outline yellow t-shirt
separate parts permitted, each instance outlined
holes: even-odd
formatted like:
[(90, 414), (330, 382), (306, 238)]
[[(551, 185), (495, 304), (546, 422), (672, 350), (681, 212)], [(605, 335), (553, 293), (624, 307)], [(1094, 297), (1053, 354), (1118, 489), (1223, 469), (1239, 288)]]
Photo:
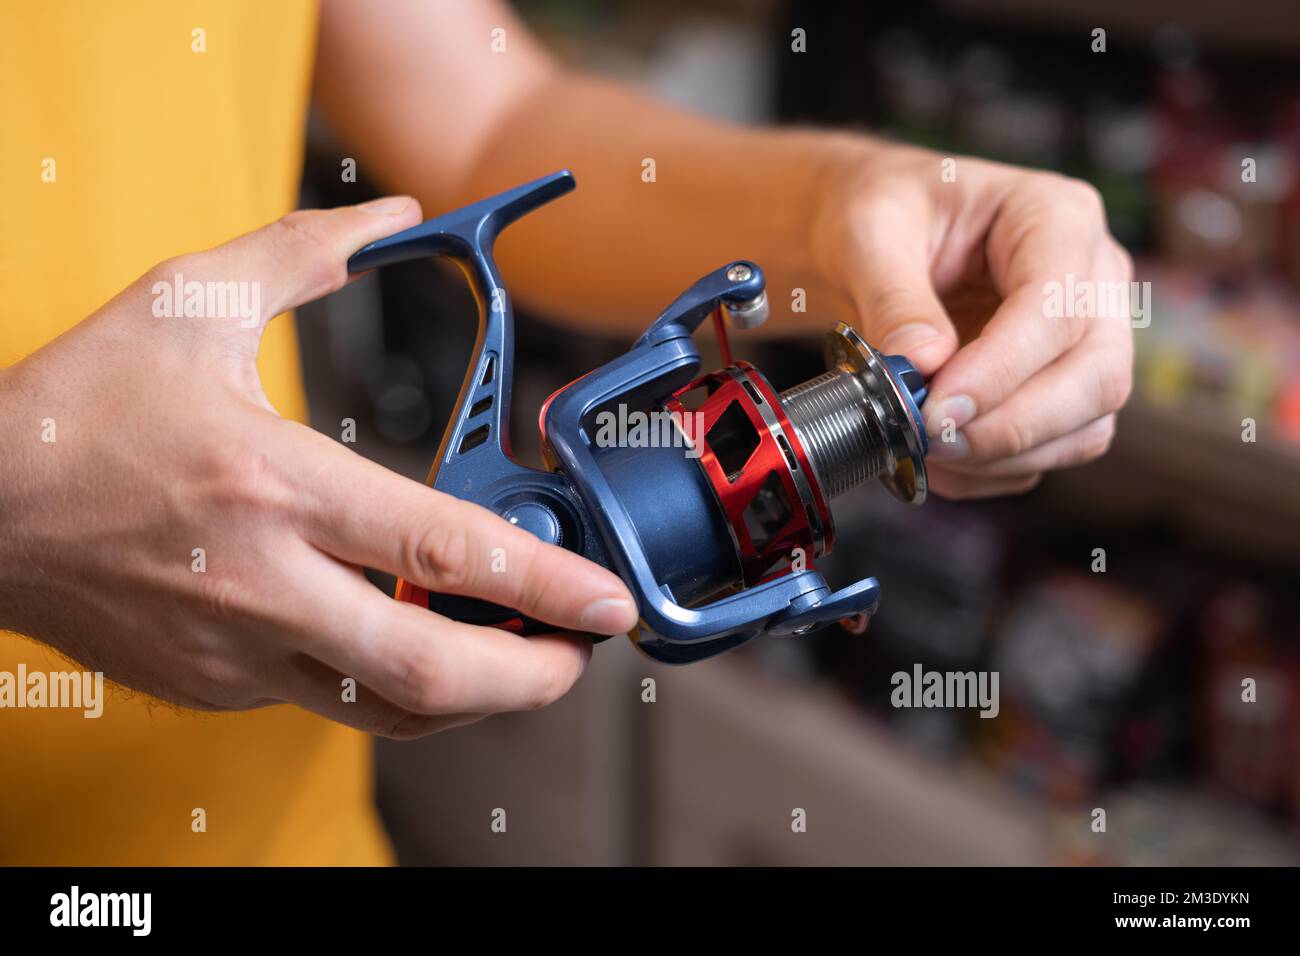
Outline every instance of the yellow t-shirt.
[[(28, 2), (0, 0), (0, 365), (12, 364), (82, 319), (155, 263), (172, 255), (206, 248), (277, 218), (296, 205), (317, 13), (313, 0), (165, 0)], [(379, 864), (391, 855), (373, 806), (369, 738), (288, 705), (239, 714), (190, 714), (119, 691), (110, 694), (100, 719), (86, 719), (80, 710), (0, 708), (0, 864)], [(259, 365), (268, 397), (285, 416), (305, 417), (293, 324), (284, 316), (269, 326)], [(68, 670), (69, 665), (37, 643), (0, 631), (0, 672)], [(198, 808), (204, 810), (205, 833), (193, 826)]]

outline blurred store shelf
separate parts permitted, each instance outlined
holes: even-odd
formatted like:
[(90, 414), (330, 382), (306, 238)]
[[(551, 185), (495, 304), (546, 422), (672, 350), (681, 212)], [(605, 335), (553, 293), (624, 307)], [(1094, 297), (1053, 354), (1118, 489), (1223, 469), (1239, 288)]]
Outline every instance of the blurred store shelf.
[[(777, 680), (735, 655), (688, 668), (666, 668), (639, 657), (619, 638), (598, 649), (578, 688), (558, 704), (537, 714), (497, 716), (470, 727), (417, 742), (379, 741), (380, 805), (404, 863), (616, 864), (638, 862), (661, 865), (1014, 864), (1047, 860), (1048, 821), (1033, 804), (986, 775), (932, 763), (909, 751), (824, 684)], [(491, 831), (491, 813), (506, 810), (507, 832)], [(807, 831), (792, 831), (794, 809), (806, 811)], [(656, 680), (655, 703), (643, 702), (643, 680)]]
[(1243, 441), (1242, 415), (1220, 404), (1202, 401), (1170, 407), (1136, 396), (1120, 414), (1114, 446), (1106, 457), (1088, 468), (1055, 474), (1047, 489), (1051, 499), (1069, 502), (1070, 510), (1094, 512), (1118, 521), (1127, 518), (1145, 520), (1162, 519), (1205, 541), (1224, 545), (1235, 552), (1297, 565), (1300, 559), (1300, 445), (1264, 424), (1258, 426), (1253, 443)]
[[(481, 865), (817, 865), (1220, 864), (1295, 865), (1300, 859), (1294, 842), (1269, 818), (1235, 804), (1205, 788), (1129, 787), (1103, 792), (1087, 803), (1049, 804), (1030, 798), (972, 762), (950, 764), (924, 759), (822, 682), (776, 679), (739, 655), (688, 668), (665, 668), (642, 659), (617, 640), (599, 650), (578, 688), (556, 706), (535, 714), (498, 716), (461, 730), (415, 742), (379, 741), (380, 805), (404, 863)], [(655, 703), (642, 700), (645, 678), (655, 679)], [(1107, 810), (1106, 831), (1093, 829), (1096, 807)], [(504, 833), (490, 827), (498, 808), (507, 814)], [(791, 827), (799, 810), (807, 824), (803, 833)]]
[[(825, 685), (773, 679), (733, 657), (670, 672), (659, 678), (659, 705), (654, 705), (648, 747), (650, 863), (680, 865), (749, 864), (778, 865), (994, 865), (1047, 862), (1047, 831), (1040, 809), (993, 779), (920, 758)], [(806, 811), (807, 832), (792, 831), (794, 810)]]
[[(599, 647), (578, 686), (559, 702), (543, 711), (495, 716), (469, 726), (416, 741), (377, 740), (377, 801), (402, 865), (617, 865), (635, 860), (643, 820), (637, 784), (642, 775), (634, 706), (639, 706), (638, 656), (621, 640)], [(500, 832), (492, 827), (496, 810), (504, 811), (505, 829)]]

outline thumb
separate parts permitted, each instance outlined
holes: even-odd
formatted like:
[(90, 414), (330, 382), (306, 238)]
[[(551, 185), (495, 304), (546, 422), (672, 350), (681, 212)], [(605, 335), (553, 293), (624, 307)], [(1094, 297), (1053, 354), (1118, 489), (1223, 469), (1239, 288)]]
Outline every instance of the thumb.
[(958, 335), (931, 282), (924, 247), (910, 249), (896, 234), (861, 250), (861, 264), (851, 290), (860, 315), (859, 325), (868, 342), (885, 354), (905, 356), (928, 379), (955, 353), (959, 343)]
[(421, 221), (420, 203), (409, 196), (391, 196), (352, 206), (323, 210), (300, 210), (212, 249), (176, 262), (177, 271), (186, 270), (177, 280), (185, 296), (190, 294), (188, 282), (196, 280), (205, 286), (228, 286), (220, 295), (207, 298), (223, 304), (224, 318), (238, 318), (239, 322), (225, 324), (249, 335), (253, 354), (265, 325), (276, 315), (341, 288), (348, 280), (346, 263), (349, 256), (364, 245), (407, 228)]

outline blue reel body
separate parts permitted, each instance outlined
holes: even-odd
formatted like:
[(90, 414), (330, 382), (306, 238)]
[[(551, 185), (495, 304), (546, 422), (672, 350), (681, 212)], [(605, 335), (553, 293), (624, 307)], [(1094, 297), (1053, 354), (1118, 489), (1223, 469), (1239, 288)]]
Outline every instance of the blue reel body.
[[(627, 584), (638, 605), (641, 623), (631, 639), (651, 658), (676, 665), (701, 660), (764, 634), (790, 635), (875, 611), (880, 595), (877, 581), (870, 577), (834, 592), (816, 569), (789, 569), (741, 587), (734, 536), (715, 492), (699, 463), (672, 447), (601, 447), (595, 440), (597, 414), (614, 407), (655, 408), (697, 379), (702, 361), (692, 335), (701, 322), (720, 308), (741, 310), (762, 297), (765, 277), (756, 263), (736, 262), (701, 278), (662, 312), (627, 352), (556, 393), (542, 413), (551, 472), (527, 467), (514, 461), (509, 452), (509, 411), (514, 356), (512, 304), (492, 255), (496, 235), (511, 221), (574, 188), (573, 175), (562, 170), (366, 246), (348, 260), (351, 274), (427, 255), (454, 259), (468, 277), (479, 309), (479, 331), (463, 386), (427, 482), (437, 490), (482, 505), (547, 542), (564, 547), (612, 570)], [(529, 634), (555, 628), (525, 619), (511, 609), (461, 597), (426, 593), (402, 581), (396, 595), (453, 618)], [(918, 424), (916, 393), (903, 389)]]

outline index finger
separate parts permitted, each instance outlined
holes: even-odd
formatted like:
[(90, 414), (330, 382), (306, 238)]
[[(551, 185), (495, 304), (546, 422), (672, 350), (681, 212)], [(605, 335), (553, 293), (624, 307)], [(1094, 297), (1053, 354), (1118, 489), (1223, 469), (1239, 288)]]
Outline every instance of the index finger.
[(454, 498), (392, 472), (313, 432), (316, 466), (302, 506), (303, 535), (318, 548), (342, 560), (396, 574), (429, 591), (462, 595), (494, 602), (562, 628), (608, 635), (625, 633), (637, 625), (637, 608), (623, 582), (613, 573), (561, 547), (544, 542), (480, 506)]
[(999, 406), (1035, 374), (1081, 342), (1089, 323), (1097, 319), (1092, 307), (1077, 308), (1073, 291), (1088, 289), (1095, 307), (1102, 282), (1128, 281), (1118, 248), (1106, 233), (1103, 209), (1090, 186), (1062, 179), (1050, 190), (1009, 197), (990, 230), (988, 258), (990, 271), (1003, 300), (978, 337), (959, 350), (930, 383), (930, 397), (926, 405), (927, 428), (939, 433), (948, 423), (958, 428)]

